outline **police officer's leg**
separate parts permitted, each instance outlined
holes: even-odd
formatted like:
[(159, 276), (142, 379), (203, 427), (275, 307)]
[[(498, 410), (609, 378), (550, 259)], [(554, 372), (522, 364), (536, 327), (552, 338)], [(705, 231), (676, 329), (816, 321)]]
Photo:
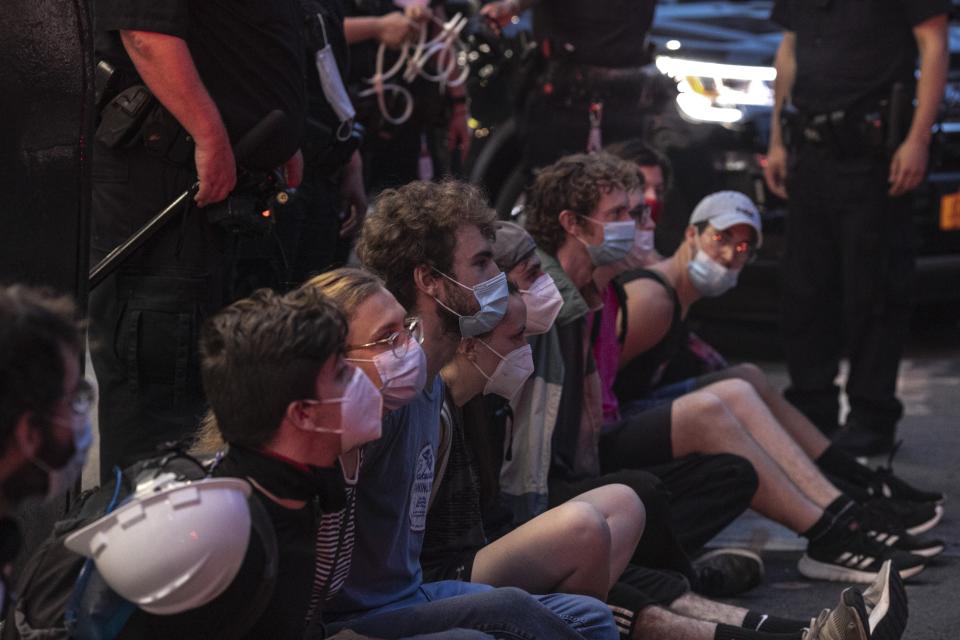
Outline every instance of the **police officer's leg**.
[(791, 383), (784, 395), (825, 433), (830, 434), (837, 429), (839, 409), (839, 389), (835, 383), (842, 349), (840, 311), (841, 304), (840, 251), (835, 203), (837, 186), (834, 176), (838, 162), (826, 151), (807, 146), (796, 151), (791, 163), (787, 183), (789, 194), (785, 244), (781, 265), (782, 273), (781, 324), (786, 359)]
[(908, 330), (913, 263), (911, 240), (910, 198), (887, 198), (887, 163), (878, 158), (863, 169), (861, 174), (851, 179), (863, 195), (845, 216), (844, 245), (845, 330), (850, 369), (846, 389), (851, 409), (846, 424), (847, 428), (838, 441), (841, 446), (859, 454), (882, 453), (892, 446), (896, 424), (902, 415), (902, 405), (896, 397), (896, 384), (899, 364)]
[[(223, 303), (220, 236), (205, 224), (202, 211), (193, 209), (173, 221), (92, 294), (90, 306), (91, 353), (100, 389), (99, 416), (102, 478), (108, 477), (113, 464), (124, 465), (153, 451), (158, 443), (188, 437), (195, 429), (204, 405), (198, 372), (197, 343), (200, 321)], [(185, 189), (192, 177), (189, 168), (176, 167), (136, 149), (114, 154), (101, 149), (97, 157), (105, 174), (95, 175), (93, 205), (95, 221), (94, 254), (100, 258), (111, 243), (121, 240)]]

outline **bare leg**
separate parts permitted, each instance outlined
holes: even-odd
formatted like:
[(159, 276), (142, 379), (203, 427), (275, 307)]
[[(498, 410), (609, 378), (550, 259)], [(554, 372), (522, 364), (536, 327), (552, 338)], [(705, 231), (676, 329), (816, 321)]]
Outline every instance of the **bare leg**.
[(541, 515), (480, 550), (476, 556), (470, 581), (497, 586), (514, 586), (533, 593), (563, 592), (587, 595), (604, 600), (611, 584), (610, 565), (610, 531), (602, 514), (589, 504), (582, 502), (567, 502)]
[(746, 609), (706, 599), (692, 592), (688, 592), (670, 604), (670, 610), (687, 617), (735, 626), (741, 626), (748, 612)]
[(672, 640), (714, 640), (717, 624), (683, 616), (657, 606), (650, 606), (644, 608), (636, 614), (637, 619), (634, 629), (634, 637), (638, 640), (647, 640), (657, 638), (668, 638)]
[(806, 531), (823, 515), (823, 509), (808, 498), (790, 479), (780, 467), (745, 429), (720, 398), (709, 392), (697, 391), (678, 398), (673, 404), (671, 436), (674, 457), (679, 457), (693, 453), (734, 453), (747, 458), (753, 465), (760, 479), (759, 487), (750, 505), (757, 511), (799, 533)]
[(589, 504), (603, 515), (610, 532), (611, 545), (610, 550), (610, 574), (611, 584), (617, 580), (624, 570), (634, 553), (644, 530), (646, 516), (644, 506), (634, 490), (624, 484), (611, 484), (588, 491), (573, 498), (569, 502), (580, 502)]
[(783, 428), (750, 383), (739, 379), (729, 379), (709, 385), (701, 389), (719, 397), (754, 439), (783, 469), (796, 486), (816, 504), (821, 507), (825, 507), (842, 494), (824, 476), (804, 451)]
[(815, 460), (820, 457), (830, 444), (829, 439), (801, 412), (784, 397), (781, 392), (772, 385), (764, 372), (755, 365), (747, 363), (731, 367), (725, 371), (731, 377), (743, 379), (750, 383), (779, 422), (807, 454), (811, 459)]

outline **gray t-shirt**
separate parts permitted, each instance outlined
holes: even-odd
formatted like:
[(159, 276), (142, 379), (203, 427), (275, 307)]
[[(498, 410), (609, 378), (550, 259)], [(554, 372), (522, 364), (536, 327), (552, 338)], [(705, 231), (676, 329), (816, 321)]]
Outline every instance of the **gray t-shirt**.
[(365, 446), (363, 452), (364, 462), (357, 485), (357, 532), (351, 571), (340, 593), (324, 611), (334, 618), (353, 616), (397, 602), (413, 595), (422, 583), (420, 558), (439, 442), (439, 421), (444, 395), (443, 381), (438, 377), (410, 404), (385, 416), (380, 439)]

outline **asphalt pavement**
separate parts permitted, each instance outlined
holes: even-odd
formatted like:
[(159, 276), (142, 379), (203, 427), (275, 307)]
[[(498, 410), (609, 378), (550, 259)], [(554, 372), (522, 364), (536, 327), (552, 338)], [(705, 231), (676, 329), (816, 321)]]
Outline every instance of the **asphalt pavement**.
[[(909, 619), (904, 638), (912, 640), (960, 640), (960, 463), (960, 329), (953, 327), (914, 336), (901, 370), (898, 392), (905, 405), (905, 415), (898, 431), (903, 443), (893, 462), (896, 473), (919, 487), (941, 490), (947, 495), (943, 520), (928, 534), (944, 539), (946, 550), (918, 576), (908, 581)], [(802, 577), (795, 567), (806, 541), (789, 531), (749, 511), (719, 536), (710, 546), (749, 546), (759, 550), (766, 563), (766, 579), (763, 585), (729, 602), (756, 610), (793, 617), (813, 617), (821, 608), (834, 606), (846, 584), (810, 581)], [(782, 362), (757, 362), (781, 388), (786, 385), (787, 377)], [(886, 463), (886, 457), (870, 459), (870, 464)]]

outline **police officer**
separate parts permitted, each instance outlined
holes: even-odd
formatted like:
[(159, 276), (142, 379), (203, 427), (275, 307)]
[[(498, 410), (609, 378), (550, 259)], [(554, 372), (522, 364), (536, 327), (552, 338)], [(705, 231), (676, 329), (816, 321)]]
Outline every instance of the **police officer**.
[(303, 166), (298, 150), (304, 115), (303, 46), (296, 0), (262, 2), (118, 0), (97, 0), (94, 5), (96, 55), (113, 73), (103, 75), (101, 124), (93, 148), (92, 259), (101, 258), (196, 180), (200, 183), (193, 203), (91, 294), (91, 354), (102, 394), (100, 405), (101, 469), (105, 477), (115, 463), (124, 465), (153, 450), (158, 442), (181, 438), (194, 430), (205, 407), (199, 381), (196, 349), (199, 321), (225, 304), (231, 277), (225, 232), (208, 219), (208, 208), (225, 199), (237, 183), (237, 167), (231, 146), (275, 108), (283, 111), (287, 117), (242, 163), (253, 171), (270, 171), (284, 164), (288, 183), (297, 184)]
[[(785, 395), (827, 434), (837, 431), (839, 410), (837, 376), (839, 359), (846, 353), (851, 363), (845, 389), (851, 409), (844, 428), (835, 441), (853, 454), (875, 454), (890, 450), (903, 408), (895, 393), (898, 368), (907, 331), (913, 258), (910, 243), (910, 192), (922, 182), (927, 165), (929, 141), (942, 96), (948, 66), (946, 0), (776, 0), (771, 18), (786, 29), (776, 57), (776, 98), (765, 178), (772, 192), (788, 200), (787, 236), (783, 260), (782, 326), (791, 385)], [(781, 124), (790, 102), (797, 109), (786, 132)], [(917, 52), (920, 57), (920, 79), (915, 81)]]

